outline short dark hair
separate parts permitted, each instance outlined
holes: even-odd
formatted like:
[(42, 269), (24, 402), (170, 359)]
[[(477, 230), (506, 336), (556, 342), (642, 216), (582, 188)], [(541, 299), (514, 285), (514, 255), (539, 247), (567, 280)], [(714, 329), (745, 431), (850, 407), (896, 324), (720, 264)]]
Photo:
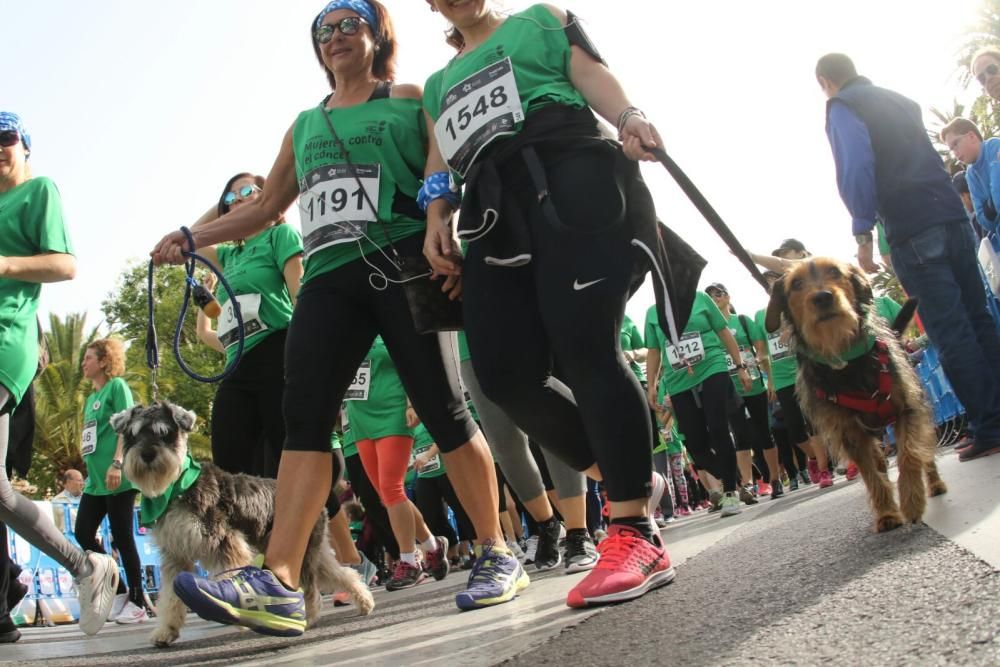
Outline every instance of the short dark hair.
[[(379, 33), (374, 35), (374, 42), (376, 50), (372, 65), (372, 75), (380, 81), (387, 82), (393, 81), (396, 73), (397, 43), (393, 24), (387, 9), (377, 0), (366, 0), (375, 12), (379, 28)], [(310, 37), (315, 57), (325, 72), (331, 90), (336, 90), (336, 81), (332, 72), (327, 69), (322, 57), (320, 46), (315, 37), (317, 17), (310, 24)]]
[(822, 77), (830, 81), (838, 87), (842, 86), (848, 81), (858, 76), (854, 63), (847, 55), (839, 53), (832, 53), (822, 56), (817, 62), (815, 74), (817, 78)]
[(976, 124), (970, 120), (962, 117), (956, 117), (944, 126), (940, 133), (941, 142), (945, 141), (945, 135), (951, 133), (956, 133), (962, 135), (968, 134), (970, 132), (975, 133), (979, 140), (983, 142), (983, 136), (980, 130)]

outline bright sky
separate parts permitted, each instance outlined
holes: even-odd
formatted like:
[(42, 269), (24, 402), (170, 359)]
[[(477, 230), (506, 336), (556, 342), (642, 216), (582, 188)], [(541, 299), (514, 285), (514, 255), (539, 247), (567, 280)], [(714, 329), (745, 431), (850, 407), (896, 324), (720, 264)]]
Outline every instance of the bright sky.
[[(6, 2), (1, 109), (20, 112), (34, 138), (33, 173), (52, 177), (60, 187), (79, 262), (78, 277), (71, 283), (44, 287), (43, 310), (61, 314), (87, 310), (93, 325), (100, 319), (99, 306), (130, 259), (143, 258), (164, 233), (193, 221), (216, 201), (225, 182), (236, 171), (268, 172), (282, 136), (299, 111), (318, 103), (329, 90), (308, 41), (309, 22), (323, 6), (322, 0), (179, 0), (166, 5), (128, 0)], [(566, 6), (586, 20), (586, 29), (631, 96), (657, 125), (669, 151), (750, 250), (767, 253), (787, 237), (800, 238), (813, 252), (851, 259), (855, 253), (849, 218), (837, 194), (832, 159), (824, 131), (825, 99), (812, 77), (816, 58), (832, 50), (850, 54), (862, 74), (923, 104), (951, 109), (953, 99), (971, 100), (979, 91), (960, 89), (955, 76), (955, 54), (962, 34), (974, 18), (977, 0), (841, 0), (828, 4), (795, 0), (664, 2), (657, 0), (571, 0)], [(749, 313), (765, 304), (766, 297), (659, 166), (643, 166), (661, 217), (710, 260), (702, 283), (725, 282), (739, 311)], [(401, 48), (398, 81), (421, 83), (453, 53), (443, 42), (444, 21), (421, 0), (386, 0), (396, 25)], [(640, 324), (653, 295), (643, 289), (627, 310)], [(524, 9), (528, 0), (506, 0), (508, 10)]]

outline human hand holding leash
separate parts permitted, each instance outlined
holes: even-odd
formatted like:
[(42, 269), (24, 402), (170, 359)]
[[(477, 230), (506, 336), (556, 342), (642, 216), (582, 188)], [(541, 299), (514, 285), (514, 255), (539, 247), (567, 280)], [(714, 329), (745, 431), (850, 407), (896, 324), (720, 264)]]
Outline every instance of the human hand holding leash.
[(650, 152), (648, 148), (660, 148), (664, 144), (654, 125), (641, 115), (635, 114), (627, 118), (620, 131), (620, 137), (625, 155), (631, 160), (657, 162), (657, 157)]

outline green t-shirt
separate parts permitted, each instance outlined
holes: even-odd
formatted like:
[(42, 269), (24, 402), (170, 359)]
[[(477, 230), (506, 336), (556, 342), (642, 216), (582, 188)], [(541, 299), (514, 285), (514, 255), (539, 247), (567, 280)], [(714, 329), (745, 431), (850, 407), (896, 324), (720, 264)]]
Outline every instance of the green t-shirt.
[[(645, 344), (642, 335), (635, 324), (628, 315), (625, 315), (620, 333), (620, 342), (622, 351), (633, 351), (645, 349)], [(631, 369), (641, 384), (646, 381), (645, 369), (635, 361), (630, 361), (629, 364)]]
[[(29, 180), (0, 195), (0, 257), (26, 257), (46, 253), (72, 254), (73, 250), (64, 222), (61, 198), (55, 185), (49, 178), (39, 177)], [(20, 402), (36, 373), (38, 360), (38, 336), (36, 315), (42, 284), (0, 277), (0, 384), (8, 390), (15, 405)]]
[(357, 439), (354, 435), (354, 431), (351, 428), (349, 419), (346, 408), (345, 408), (342, 414), (342, 422), (343, 430), (341, 440), (342, 452), (345, 459), (358, 454)]
[(498, 138), (515, 134), (522, 129), (524, 118), (545, 105), (556, 103), (578, 108), (587, 107), (586, 101), (573, 85), (570, 76), (571, 47), (562, 24), (544, 5), (534, 5), (526, 10), (510, 15), (483, 44), (452, 59), (445, 68), (431, 75), (424, 86), (424, 107), (435, 122), (435, 132), (442, 154), (457, 175), (463, 175), (485, 148)]
[(753, 321), (748, 317), (734, 314), (729, 317), (728, 327), (734, 336), (740, 349), (743, 360), (752, 381), (752, 385), (750, 391), (745, 391), (736, 371), (735, 366), (727, 352), (726, 356), (727, 364), (737, 392), (740, 396), (755, 396), (767, 390), (763, 377), (756, 360), (756, 352), (752, 342), (757, 341), (766, 342), (766, 338)]
[[(410, 436), (410, 430), (406, 425), (406, 394), (387, 349), (381, 337), (377, 337), (364, 363), (369, 364), (368, 370), (367, 389), (349, 390), (346, 405), (353, 441), (400, 435)], [(354, 387), (358, 385), (358, 378), (363, 377), (364, 365), (359, 371)], [(354, 392), (365, 392), (360, 394)]]
[(81, 450), (87, 469), (87, 477), (83, 493), (99, 496), (118, 494), (135, 488), (123, 475), (120, 486), (114, 492), (106, 489), (105, 478), (117, 448), (118, 435), (113, 429), (110, 423), (111, 416), (134, 405), (131, 389), (121, 377), (115, 377), (110, 379), (99, 391), (93, 392), (88, 396), (84, 404), (84, 428), (81, 441)]
[[(655, 305), (647, 311), (645, 337), (646, 347), (660, 350), (663, 388), (671, 396), (687, 391), (700, 384), (707, 378), (718, 373), (728, 373), (725, 351), (717, 333), (727, 326), (726, 320), (712, 299), (705, 292), (697, 292), (688, 322), (676, 349), (668, 349), (668, 340), (658, 323)], [(690, 367), (684, 361), (690, 363)]]
[(764, 325), (766, 310), (762, 309), (755, 314), (754, 322), (761, 332), (765, 333), (767, 341), (773, 385), (775, 390), (779, 390), (795, 384), (797, 372), (797, 361), (794, 353), (792, 353), (787, 343), (781, 341), (782, 328), (772, 333), (767, 333)]
[[(230, 244), (221, 245), (216, 249), (224, 276), (240, 302), (245, 334), (244, 355), (274, 332), (288, 328), (292, 313), (292, 304), (283, 273), (286, 262), (303, 252), (301, 234), (287, 223), (269, 228), (249, 239), (241, 246)], [(216, 291), (219, 302), (223, 306), (218, 327), (219, 339), (226, 348), (227, 364), (231, 363), (237, 350), (238, 330), (231, 308), (227, 307), (229, 300), (228, 292), (219, 285)]]
[[(412, 430), (414, 441), (413, 451), (411, 459), (411, 466), (413, 461), (418, 456), (424, 453), (434, 444), (434, 440), (422, 423)], [(437, 478), (447, 473), (440, 453), (434, 456), (423, 469), (417, 473), (418, 478)]]
[(330, 445), (331, 443), (331, 451), (336, 451), (342, 449), (342, 438), (340, 433), (335, 430), (331, 432)]
[[(293, 144), (299, 189), (299, 216), (302, 225), (305, 261), (303, 283), (360, 258), (363, 247), (366, 254), (388, 245), (386, 232), (393, 242), (424, 232), (426, 218), (415, 202), (422, 181), (428, 146), (426, 122), (419, 99), (385, 98), (327, 112), (356, 170), (356, 179), (323, 118), (324, 111), (318, 107), (301, 112), (293, 126)], [(377, 222), (368, 200), (378, 208)], [(358, 187), (358, 177), (364, 189)]]
[(883, 222), (880, 220), (876, 222), (876, 228), (878, 247), (880, 255), (887, 256), (891, 254), (891, 249), (887, 240)]
[(885, 319), (888, 324), (891, 325), (902, 309), (901, 305), (889, 296), (879, 296), (874, 298), (874, 304), (878, 315)]

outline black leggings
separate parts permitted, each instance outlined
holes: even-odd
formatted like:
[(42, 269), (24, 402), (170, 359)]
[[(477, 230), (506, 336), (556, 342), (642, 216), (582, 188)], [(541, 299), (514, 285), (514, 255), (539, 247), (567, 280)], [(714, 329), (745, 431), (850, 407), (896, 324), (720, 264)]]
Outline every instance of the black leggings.
[[(129, 600), (141, 607), (145, 607), (140, 561), (134, 539), (134, 509), (137, 490), (131, 490), (111, 495), (93, 495), (84, 493), (81, 498), (74, 529), (75, 538), (84, 550), (105, 553), (110, 552), (110, 545), (101, 546), (96, 539), (97, 532), (104, 517), (108, 516), (113, 544), (121, 559), (127, 577)], [(118, 593), (126, 593), (125, 585), (119, 580)]]
[(722, 482), (726, 492), (735, 491), (738, 487), (737, 481), (738, 475), (735, 450), (727, 418), (727, 400), (732, 383), (728, 373), (723, 372), (709, 376), (696, 388), (670, 396), (679, 429), (685, 436), (685, 445), (696, 467), (708, 471)]
[[(470, 521), (458, 499), (446, 474), (430, 478), (418, 477), (416, 485), (416, 505), (423, 516), (424, 520), (432, 534), (446, 537), (451, 545), (456, 545), (459, 539), (472, 541), (475, 537), (475, 532)], [(452, 508), (460, 533), (456, 535), (451, 525), (447, 520), (444, 503)]]
[[(478, 430), (468, 411), (460, 382), (459, 365), (453, 335), (417, 335), (402, 286), (392, 284), (380, 292), (368, 283), (374, 269), (359, 259), (311, 280), (302, 287), (288, 332), (285, 361), (286, 377), (283, 405), (287, 435), (283, 449), (297, 451), (330, 452), (329, 438), (342, 400), (377, 335), (381, 334), (402, 383), (415, 409), (442, 452), (451, 452), (472, 439)], [(401, 256), (422, 255), (423, 234), (419, 234), (394, 243)], [(378, 251), (370, 250), (366, 259), (396, 281), (399, 277), (399, 271)]]
[(337, 486), (343, 478), (345, 469), (345, 459), (341, 449), (332, 450), (333, 457), (331, 461), (332, 465), (332, 481), (329, 494), (326, 503), (326, 507), (329, 520), (334, 517), (341, 511), (341, 505), (339, 497), (336, 491)]
[[(534, 441), (580, 472), (597, 462), (612, 502), (649, 497), (652, 468), (653, 431), (642, 389), (621, 353), (619, 332), (628, 296), (635, 250), (631, 245), (632, 233), (624, 218), (624, 206), (611, 155), (582, 151), (552, 168), (547, 166), (548, 193), (565, 227), (558, 227), (543, 216), (534, 189), (506, 181), (503, 218), (523, 218), (531, 237), (531, 262), (518, 268), (486, 264), (490, 239), (471, 242), (463, 268), (465, 330), (477, 379), (485, 395), (496, 403)], [(553, 363), (559, 366), (559, 380), (553, 376)]]
[[(763, 456), (763, 451), (775, 447), (770, 428), (770, 421), (767, 393), (762, 392), (755, 395), (742, 397), (742, 401), (750, 418), (747, 418), (742, 409), (736, 414), (731, 417), (731, 422), (737, 451), (754, 451), (754, 462), (767, 482), (777, 477), (778, 471), (770, 471)], [(753, 480), (740, 480), (744, 484), (748, 484)]]
[(211, 439), (213, 463), (228, 472), (249, 474), (269, 478), (276, 478), (282, 449), (285, 439), (285, 427), (282, 412), (282, 399), (284, 391), (284, 363), (286, 331), (280, 330), (271, 334), (242, 358), (236, 370), (219, 385), (212, 408)]
[(378, 540), (394, 559), (399, 559), (399, 551), (398, 544), (392, 531), (388, 515), (375, 488), (367, 476), (358, 453), (345, 458), (345, 464), (353, 493), (360, 501), (364, 507), (368, 519)]
[(788, 438), (793, 445), (800, 445), (809, 440), (811, 429), (801, 410), (795, 391), (795, 386), (789, 386), (775, 391), (782, 410), (782, 418), (788, 433)]

